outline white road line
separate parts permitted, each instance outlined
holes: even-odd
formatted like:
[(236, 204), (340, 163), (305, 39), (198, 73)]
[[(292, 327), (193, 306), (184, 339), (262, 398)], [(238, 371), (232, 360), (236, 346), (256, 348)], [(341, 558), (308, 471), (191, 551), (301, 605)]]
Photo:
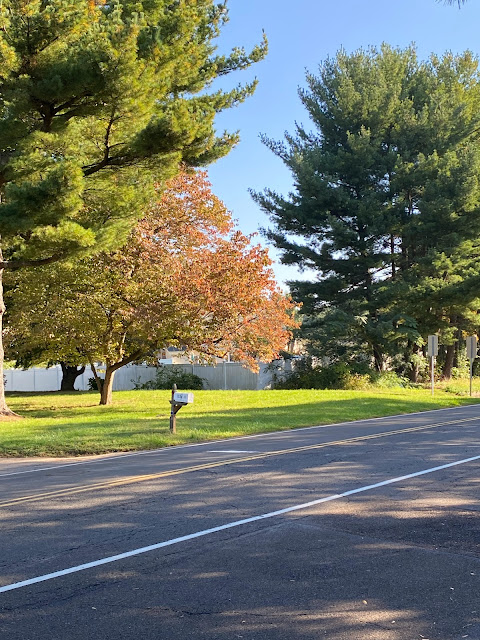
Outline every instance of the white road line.
[(165, 541), (76, 566), (0, 587), (0, 593), (22, 588), (28, 586), (100, 566), (180, 543), (188, 541), (222, 531), (297, 511), (306, 509), (327, 502), (344, 498), (353, 495), (431, 473), (475, 461), (480, 460), (480, 455), (423, 470), (358, 488), (305, 503), (240, 520)]
[[(106, 462), (136, 456), (165, 454), (169, 452), (187, 448), (210, 446), (213, 444), (221, 444), (240, 440), (283, 435), (289, 437), (293, 437), (296, 432), (317, 429), (321, 429), (374, 421), (384, 421), (395, 418), (407, 418), (412, 416), (429, 414), (439, 412), (479, 406), (475, 404), (458, 407), (447, 407), (438, 409), (373, 418), (368, 418), (338, 423), (295, 428), (243, 436), (208, 441), (183, 445), (176, 445), (150, 450), (137, 451), (104, 457), (93, 460), (86, 460), (79, 462), (66, 463), (52, 466), (0, 474), (0, 477), (14, 476), (40, 472), (75, 466)], [(469, 419), (474, 421), (475, 417)]]

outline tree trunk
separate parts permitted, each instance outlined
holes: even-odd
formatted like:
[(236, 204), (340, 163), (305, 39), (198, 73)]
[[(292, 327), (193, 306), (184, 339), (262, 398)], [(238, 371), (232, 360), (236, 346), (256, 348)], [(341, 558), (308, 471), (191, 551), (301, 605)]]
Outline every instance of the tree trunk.
[(455, 352), (453, 366), (458, 368), (459, 364), (460, 350), (460, 346), (462, 339), (462, 332), (460, 328), (457, 331), (457, 339), (455, 343)]
[[(0, 417), (20, 417), (8, 408), (6, 401), (5, 396), (4, 373), (4, 358), (3, 335), (3, 316), (5, 312), (5, 307), (3, 293), (3, 269), (0, 269)], [(3, 260), (3, 256), (0, 249), (0, 260)]]
[(414, 384), (418, 383), (419, 377), (419, 368), (418, 364), (412, 364), (411, 368), (409, 372), (409, 376), (410, 382), (414, 383)]
[(385, 369), (385, 363), (382, 351), (381, 350), (377, 345), (373, 345), (373, 353), (375, 369), (380, 373), (384, 371)]
[(116, 369), (113, 368), (107, 365), (106, 369), (105, 378), (102, 385), (100, 401), (100, 405), (108, 405), (112, 404), (112, 400), (113, 382)]
[(122, 367), (130, 363), (138, 360), (142, 355), (142, 351), (138, 350), (129, 356), (116, 362), (108, 361), (106, 363), (106, 369), (104, 380), (99, 377), (94, 364), (90, 358), (90, 365), (99, 389), (100, 395), (100, 405), (108, 405), (112, 404), (112, 396), (114, 376), (116, 371)]
[(102, 393), (103, 383), (103, 379), (99, 376), (95, 366), (92, 360), (90, 359), (89, 361), (91, 370), (92, 370), (97, 387), (98, 390), (100, 394)]
[(391, 234), (390, 237), (390, 249), (391, 269), (391, 273), (392, 281), (396, 281), (396, 274), (395, 253), (395, 238), (393, 234)]
[(83, 366), (79, 369), (75, 366), (70, 366), (63, 362), (60, 362), (61, 367), (62, 371), (61, 391), (75, 391), (74, 385), (77, 377), (83, 374), (85, 370), (85, 366)]
[(418, 344), (413, 344), (411, 351), (412, 353), (411, 363), (411, 367), (409, 373), (409, 378), (412, 383), (418, 383), (419, 375), (419, 364), (417, 358), (414, 356), (418, 356), (420, 350)]
[(447, 346), (445, 363), (444, 364), (442, 374), (442, 380), (450, 380), (452, 376), (452, 370), (454, 362), (455, 354), (455, 343)]

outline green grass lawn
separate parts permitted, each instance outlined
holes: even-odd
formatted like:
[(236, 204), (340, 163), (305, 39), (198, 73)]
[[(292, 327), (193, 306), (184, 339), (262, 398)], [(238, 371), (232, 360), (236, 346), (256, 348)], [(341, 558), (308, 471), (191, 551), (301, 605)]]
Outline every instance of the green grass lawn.
[(433, 399), (428, 389), (399, 389), (356, 391), (298, 390), (291, 391), (195, 391), (195, 403), (181, 409), (177, 418), (177, 435), (169, 435), (169, 391), (140, 391), (114, 392), (114, 406), (104, 407), (98, 406), (98, 394), (91, 392), (29, 394), (10, 393), (7, 401), (13, 410), (25, 417), (20, 420), (6, 420), (1, 423), (0, 456), (55, 456), (93, 454), (154, 448), (186, 443), (307, 426), (456, 406), (480, 401), (438, 390)]

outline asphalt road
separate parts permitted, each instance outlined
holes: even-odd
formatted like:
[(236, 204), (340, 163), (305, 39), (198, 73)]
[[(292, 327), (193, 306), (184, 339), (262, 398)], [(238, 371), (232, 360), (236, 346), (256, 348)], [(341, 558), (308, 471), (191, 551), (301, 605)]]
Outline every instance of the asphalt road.
[(279, 640), (313, 639), (346, 640), (480, 640), (480, 405), (250, 437), (150, 452), (64, 460), (0, 460), (0, 638), (11, 640), (83, 640), (88, 638), (156, 640), (212, 639)]

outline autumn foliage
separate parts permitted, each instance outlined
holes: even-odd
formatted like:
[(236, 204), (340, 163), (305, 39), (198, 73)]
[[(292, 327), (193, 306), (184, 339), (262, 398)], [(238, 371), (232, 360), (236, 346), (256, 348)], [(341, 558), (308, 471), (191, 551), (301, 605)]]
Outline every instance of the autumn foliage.
[(286, 344), (290, 335), (286, 327), (293, 325), (288, 313), (292, 303), (279, 291), (275, 281), (267, 251), (258, 245), (252, 245), (249, 238), (235, 228), (223, 203), (212, 194), (205, 173), (184, 174), (172, 180), (156, 207), (136, 228), (132, 250), (142, 252), (141, 270), (145, 272), (145, 278), (153, 277), (158, 284), (158, 274), (168, 272), (170, 293), (175, 300), (175, 311), (182, 333), (178, 341), (206, 355), (223, 357), (228, 353), (232, 359), (244, 361), (255, 369), (257, 359), (270, 361)]
[(53, 266), (20, 275), (11, 294), (13, 304), (8, 333), (12, 349), (31, 348), (42, 336), (49, 335), (48, 358), (74, 363), (103, 361), (107, 364), (101, 403), (108, 404), (111, 400), (111, 388), (115, 370), (130, 362), (154, 358), (158, 349), (173, 345), (183, 347), (205, 359), (227, 356), (256, 369), (258, 361), (270, 361), (288, 342), (294, 322), (291, 317), (292, 302), (277, 288), (267, 251), (236, 229), (224, 204), (213, 195), (205, 173), (181, 173), (164, 187), (158, 202), (137, 225), (125, 246), (119, 251), (90, 258), (74, 265)]

